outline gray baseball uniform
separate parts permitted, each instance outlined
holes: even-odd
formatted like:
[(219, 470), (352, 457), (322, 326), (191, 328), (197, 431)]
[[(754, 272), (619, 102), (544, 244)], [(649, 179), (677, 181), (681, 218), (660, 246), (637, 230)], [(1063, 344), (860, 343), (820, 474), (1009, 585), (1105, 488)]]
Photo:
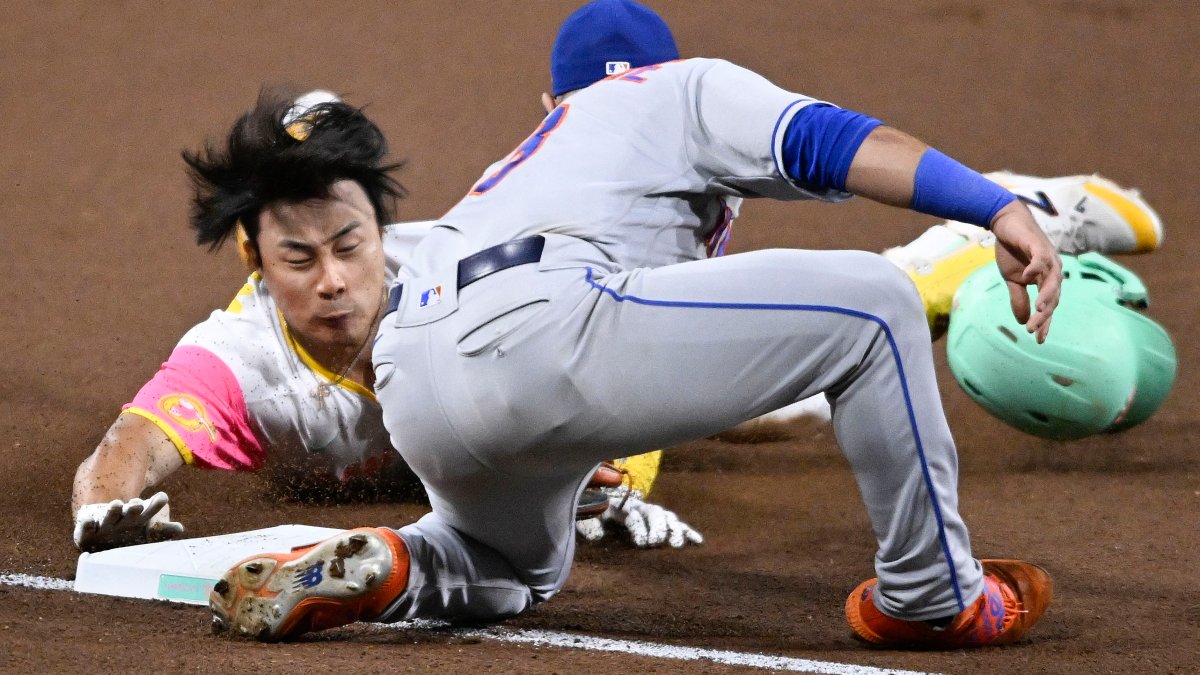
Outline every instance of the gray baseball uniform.
[[(617, 448), (632, 453), (706, 436), (818, 392), (828, 394), (838, 441), (853, 468), (878, 540), (879, 606), (899, 618), (924, 619), (957, 613), (981, 593), (982, 577), (956, 506), (957, 459), (938, 395), (923, 307), (906, 275), (879, 255), (846, 251), (766, 250), (717, 258), (741, 197), (841, 200), (850, 195), (809, 190), (788, 179), (776, 158), (789, 119), (813, 100), (779, 89), (754, 73), (720, 60), (690, 59), (626, 72), (590, 86), (562, 103), (516, 152), (489, 168), (468, 196), (444, 216), (415, 250), (395, 312), (386, 316), (373, 351), (377, 393), (393, 444), (428, 488), (434, 512), (399, 531), (413, 556), (409, 586), (387, 616), (492, 619), (514, 614), (553, 595), (565, 582), (573, 555), (574, 498), (594, 465)], [(458, 260), (493, 246), (535, 235), (545, 238), (539, 262), (503, 268), (459, 289)]]

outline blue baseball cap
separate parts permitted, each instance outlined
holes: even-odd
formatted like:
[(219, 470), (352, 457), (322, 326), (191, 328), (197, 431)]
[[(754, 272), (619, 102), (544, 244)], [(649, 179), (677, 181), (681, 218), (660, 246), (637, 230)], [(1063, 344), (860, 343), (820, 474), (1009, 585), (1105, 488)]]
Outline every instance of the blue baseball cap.
[(678, 49), (668, 26), (654, 11), (632, 0), (593, 0), (570, 15), (561, 26), (551, 53), (552, 92), (554, 96), (585, 87), (620, 71), (679, 59)]

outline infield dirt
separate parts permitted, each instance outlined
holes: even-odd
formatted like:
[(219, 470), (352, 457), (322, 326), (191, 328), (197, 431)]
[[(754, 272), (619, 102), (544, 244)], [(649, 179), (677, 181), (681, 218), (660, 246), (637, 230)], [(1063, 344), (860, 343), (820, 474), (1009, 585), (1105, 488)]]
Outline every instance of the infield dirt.
[[(872, 572), (873, 539), (851, 475), (825, 426), (797, 425), (788, 437), (766, 442), (698, 441), (670, 452), (656, 497), (706, 534), (706, 544), (680, 551), (637, 551), (619, 542), (582, 546), (572, 579), (560, 597), (507, 625), (943, 673), (1200, 672), (1200, 598), (1195, 573), (1200, 544), (1197, 261), (1196, 110), (1200, 110), (1200, 5), (1184, 2), (979, 0), (652, 2), (672, 26), (684, 55), (719, 56), (756, 70), (783, 86), (876, 115), (976, 167), (1045, 175), (1096, 172), (1143, 191), (1166, 222), (1166, 247), (1150, 256), (1122, 258), (1150, 287), (1151, 314), (1172, 333), (1179, 352), (1179, 382), (1159, 414), (1131, 432), (1066, 444), (1032, 439), (988, 417), (959, 390), (945, 367), (944, 344), (937, 343), (942, 392), (961, 454), (961, 505), (980, 557), (1023, 557), (1043, 564), (1057, 580), (1057, 601), (1027, 641), (1009, 648), (943, 654), (871, 650), (852, 639), (840, 611), (847, 592)], [(525, 2), (56, 2), (17, 0), (6, 4), (0, 24), (0, 170), (3, 374), (0, 390), (0, 572), (72, 576), (76, 554), (70, 540), (69, 490), (74, 469), (187, 328), (227, 302), (243, 281), (234, 253), (204, 254), (186, 228), (187, 190), (179, 150), (221, 133), (267, 81), (334, 90), (369, 108), (408, 165), (401, 178), (413, 195), (400, 206), (403, 220), (436, 218), (459, 198), (487, 164), (515, 147), (537, 124), (553, 32), (575, 3)], [(347, 670), (582, 672), (732, 672), (732, 667), (464, 640), (428, 632), (346, 628), (290, 645), (258, 645), (213, 638), (204, 609), (0, 586), (0, 668), (8, 671)], [(330, 526), (404, 524), (425, 511), (422, 503), (316, 506), (273, 502), (255, 478), (187, 470), (167, 483), (174, 513), (196, 536), (290, 522)], [(734, 231), (733, 251), (779, 246), (878, 250), (913, 239), (931, 219), (857, 200), (847, 205), (749, 203)]]

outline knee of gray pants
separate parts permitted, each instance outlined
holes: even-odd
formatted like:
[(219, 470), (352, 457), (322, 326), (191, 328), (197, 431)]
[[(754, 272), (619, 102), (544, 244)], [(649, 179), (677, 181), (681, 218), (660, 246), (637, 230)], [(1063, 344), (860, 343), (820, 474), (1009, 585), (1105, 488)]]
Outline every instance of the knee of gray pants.
[(881, 319), (897, 338), (901, 335), (909, 336), (912, 330), (918, 331), (918, 335), (928, 335), (924, 304), (913, 282), (906, 273), (881, 255), (868, 252), (852, 252), (849, 262), (858, 273), (856, 281), (862, 288), (853, 289), (853, 295), (860, 299), (859, 309)]

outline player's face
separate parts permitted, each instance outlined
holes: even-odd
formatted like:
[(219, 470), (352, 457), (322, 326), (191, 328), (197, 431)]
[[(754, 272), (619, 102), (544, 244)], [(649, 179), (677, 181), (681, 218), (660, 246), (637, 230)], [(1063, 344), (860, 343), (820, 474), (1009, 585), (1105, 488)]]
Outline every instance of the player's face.
[(371, 204), (364, 191), (356, 182), (345, 180), (332, 185), (331, 198), (295, 203), (277, 203), (262, 211), (257, 241), (263, 278), (293, 334), (318, 360), (335, 361), (355, 352), (370, 338), (374, 320), (380, 310), (384, 292), (384, 257), (380, 230)]

